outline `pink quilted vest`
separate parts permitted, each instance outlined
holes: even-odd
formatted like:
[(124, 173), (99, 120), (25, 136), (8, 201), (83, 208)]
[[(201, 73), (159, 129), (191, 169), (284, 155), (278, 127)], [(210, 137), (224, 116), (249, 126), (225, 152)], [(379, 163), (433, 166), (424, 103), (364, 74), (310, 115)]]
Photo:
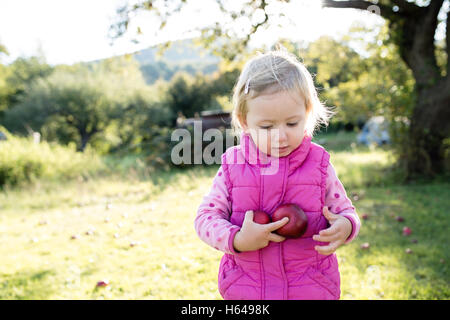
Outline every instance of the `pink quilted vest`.
[[(224, 299), (237, 299), (254, 300), (269, 299), (273, 300), (292, 299), (340, 299), (340, 279), (336, 254), (324, 256), (314, 251), (314, 246), (321, 243), (313, 240), (312, 236), (327, 227), (328, 221), (323, 217), (322, 210), (324, 205), (326, 189), (326, 174), (330, 155), (320, 146), (311, 142), (311, 137), (305, 136), (300, 146), (287, 156), (278, 158), (267, 156), (263, 159), (258, 156), (258, 150), (249, 134), (242, 134), (239, 146), (229, 148), (222, 156), (222, 162), (231, 203), (232, 211), (230, 220), (232, 224), (242, 226), (245, 212), (249, 210), (263, 210), (271, 215), (280, 204), (293, 203), (301, 207), (308, 217), (308, 227), (304, 235), (297, 239), (287, 239), (280, 243), (270, 242), (268, 246), (260, 250), (233, 254), (225, 254), (221, 259), (218, 279), (219, 291)], [(263, 174), (264, 170), (274, 167), (275, 163), (277, 169), (274, 174)]]

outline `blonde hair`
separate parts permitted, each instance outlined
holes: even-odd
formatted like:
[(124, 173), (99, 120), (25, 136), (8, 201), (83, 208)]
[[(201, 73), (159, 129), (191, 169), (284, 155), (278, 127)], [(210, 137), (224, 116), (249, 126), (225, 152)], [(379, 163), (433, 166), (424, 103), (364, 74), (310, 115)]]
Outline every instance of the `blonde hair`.
[(233, 90), (233, 101), (232, 126), (237, 133), (243, 130), (239, 119), (246, 119), (248, 111), (247, 102), (248, 101), (264, 94), (273, 94), (282, 91), (298, 92), (305, 100), (306, 112), (307, 114), (306, 133), (312, 137), (315, 130), (323, 124), (327, 126), (331, 117), (334, 113), (320, 102), (313, 80), (311, 75), (304, 65), (293, 55), (288, 53), (286, 49), (278, 47), (276, 51), (272, 51), (265, 54), (260, 54), (248, 61), (245, 65)]

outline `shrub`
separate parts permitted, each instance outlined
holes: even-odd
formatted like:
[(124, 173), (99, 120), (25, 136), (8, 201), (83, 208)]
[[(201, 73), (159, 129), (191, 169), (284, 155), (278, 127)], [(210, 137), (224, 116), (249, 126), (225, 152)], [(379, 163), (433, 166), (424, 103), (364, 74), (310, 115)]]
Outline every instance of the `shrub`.
[(94, 173), (102, 170), (104, 166), (99, 156), (88, 150), (85, 153), (75, 152), (75, 145), (65, 147), (55, 144), (51, 144), (44, 141), (39, 143), (34, 143), (31, 139), (23, 137), (17, 137), (8, 133), (4, 128), (0, 126), (0, 131), (6, 134), (8, 140), (0, 141), (0, 187), (7, 185), (16, 185), (21, 183), (30, 182), (37, 178), (56, 179), (67, 179), (79, 177), (86, 177)]

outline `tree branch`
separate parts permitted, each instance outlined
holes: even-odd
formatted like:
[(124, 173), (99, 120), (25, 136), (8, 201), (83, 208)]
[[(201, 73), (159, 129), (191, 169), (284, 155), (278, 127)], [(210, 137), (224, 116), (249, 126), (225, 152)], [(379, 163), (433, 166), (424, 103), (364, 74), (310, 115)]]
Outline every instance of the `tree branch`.
[[(434, 41), (434, 36), (438, 23), (438, 15), (441, 8), (443, 4), (444, 0), (431, 0), (430, 4), (426, 7), (426, 11), (424, 11), (424, 15), (420, 17), (421, 19), (417, 22), (414, 23), (420, 23), (420, 26), (414, 40), (414, 46), (417, 50), (421, 52), (425, 52), (429, 50), (433, 50), (433, 57), (434, 55), (434, 50), (435, 46)], [(410, 20), (413, 24), (415, 21)]]
[(437, 16), (444, 2), (444, 0), (431, 0), (430, 3), (427, 8), (431, 11), (431, 15), (438, 17)]
[(358, 0), (340, 1), (328, 0), (324, 0), (322, 3), (324, 7), (341, 8), (349, 8), (365, 10), (371, 5), (373, 5), (373, 3), (363, 0)]
[(393, 3), (400, 8), (400, 13), (402, 10), (404, 11), (411, 14), (415, 14), (420, 12), (422, 8), (416, 5), (405, 0), (392, 0)]
[(259, 6), (253, 11), (255, 12), (257, 8), (258, 9), (262, 9), (264, 12), (264, 19), (263, 21), (256, 24), (257, 25), (252, 25), (252, 29), (249, 34), (248, 34), (246, 39), (244, 42), (245, 45), (247, 45), (251, 35), (256, 33), (259, 28), (268, 22), (269, 18), (269, 17), (266, 11), (266, 7), (267, 5), (266, 0), (262, 0), (260, 6)]
[(446, 43), (447, 61), (447, 65), (446, 80), (450, 87), (450, 19), (449, 21), (450, 13), (450, 9), (447, 13), (446, 22)]
[(378, 8), (381, 16), (389, 20), (394, 21), (398, 20), (399, 14), (393, 12), (392, 7), (386, 5), (378, 4), (374, 4), (373, 2), (362, 0), (339, 1), (329, 0), (322, 0), (322, 7), (335, 8), (350, 8), (355, 9), (366, 10), (373, 13), (372, 8)]

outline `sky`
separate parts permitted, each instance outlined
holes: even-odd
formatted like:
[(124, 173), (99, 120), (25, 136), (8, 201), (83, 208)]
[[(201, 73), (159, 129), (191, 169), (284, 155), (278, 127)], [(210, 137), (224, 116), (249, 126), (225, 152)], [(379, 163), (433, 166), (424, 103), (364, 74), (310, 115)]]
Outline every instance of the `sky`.
[[(134, 30), (138, 24), (144, 32), (139, 44), (132, 43), (131, 36), (125, 36), (112, 43), (108, 35), (109, 28), (117, 16), (116, 9), (128, 0), (0, 0), (0, 43), (6, 47), (10, 55), (2, 58), (3, 62), (10, 63), (18, 57), (28, 57), (42, 52), (49, 64), (71, 64), (82, 61), (90, 61), (137, 51), (167, 40), (190, 37), (194, 34), (185, 31), (211, 23), (223, 20), (215, 5), (215, 0), (188, 0), (189, 6), (180, 14), (171, 18), (177, 23), (168, 23), (166, 31), (159, 31), (154, 17), (147, 15), (138, 16), (130, 26)], [(272, 10), (282, 10), (286, 15), (285, 19), (291, 22), (282, 28), (274, 27), (257, 35), (254, 40), (254, 44), (271, 44), (281, 35), (296, 41), (312, 41), (325, 34), (337, 37), (345, 33), (354, 21), (360, 21), (373, 28), (382, 23), (382, 19), (375, 15), (357, 10), (327, 9), (319, 9), (319, 1), (298, 0), (286, 7), (273, 6)]]

